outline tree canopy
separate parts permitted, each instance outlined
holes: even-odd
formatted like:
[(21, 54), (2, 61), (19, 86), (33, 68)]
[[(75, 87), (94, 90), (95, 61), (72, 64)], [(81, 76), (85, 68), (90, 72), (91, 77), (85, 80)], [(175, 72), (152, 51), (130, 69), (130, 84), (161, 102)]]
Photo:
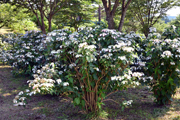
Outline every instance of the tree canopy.
[(134, 15), (135, 16), (131, 16), (135, 18), (140, 22), (141, 26), (141, 30), (145, 35), (147, 37), (149, 33), (149, 28), (153, 26), (154, 24), (158, 22), (159, 19), (163, 18), (166, 14), (166, 12), (174, 6), (175, 6), (178, 1), (176, 0), (168, 0), (164, 1), (160, 0), (133, 0), (132, 4), (130, 5), (130, 9), (129, 9)]
[[(121, 32), (127, 31), (128, 32), (132, 30), (135, 31), (141, 32), (147, 37), (149, 33), (149, 28), (160, 22), (161, 23), (160, 19), (164, 18), (166, 21), (169, 19), (165, 19), (166, 13), (171, 8), (178, 5), (178, 0), (100, 0), (102, 1), (96, 0), (39, 0), (41, 1), (33, 0), (1, 0), (1, 3), (9, 3), (10, 5), (5, 8), (1, 7), (0, 27), (9, 25), (8, 23), (12, 24), (16, 21), (22, 19), (18, 17), (26, 18), (22, 12), (31, 13), (30, 17), (39, 27), (44, 34), (58, 28), (69, 27), (75, 28), (73, 29), (77, 31), (78, 27), (86, 25), (90, 25), (90, 22), (103, 22), (107, 25), (109, 29), (116, 29)], [(16, 20), (13, 18), (17, 18)]]
[[(38, 23), (43, 33), (45, 34), (46, 32), (45, 30), (44, 17), (48, 20), (49, 28), (48, 26), (48, 31), (51, 31), (51, 25), (52, 17), (64, 6), (65, 6), (68, 1), (69, 0), (10, 0), (11, 1), (7, 0), (8, 1), (4, 1), (10, 3), (13, 5), (17, 5), (18, 7), (22, 7), (26, 8), (32, 12), (37, 18)], [(38, 13), (40, 13), (40, 16), (38, 16)]]
[(25, 33), (24, 32), (24, 30), (31, 30), (36, 29), (36, 27), (35, 23), (34, 23), (28, 19), (30, 19), (28, 12), (27, 14), (27, 9), (18, 8), (18, 7), (13, 5), (13, 6), (9, 4), (0, 4), (0, 28), (4, 27), (5, 26), (9, 27), (10, 28), (15, 32)]

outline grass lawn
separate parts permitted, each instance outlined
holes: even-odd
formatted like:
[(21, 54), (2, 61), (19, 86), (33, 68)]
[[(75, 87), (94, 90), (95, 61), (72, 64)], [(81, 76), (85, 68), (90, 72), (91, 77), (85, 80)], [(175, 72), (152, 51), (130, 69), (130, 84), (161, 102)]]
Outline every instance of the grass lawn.
[[(38, 95), (34, 96), (27, 100), (28, 103), (26, 107), (21, 106), (15, 107), (12, 102), (13, 98), (17, 95), (19, 91), (24, 90), (28, 87), (26, 82), (31, 78), (20, 76), (22, 77), (14, 77), (10, 71), (12, 70), (11, 67), (4, 65), (0, 65), (0, 120), (34, 120), (38, 119), (47, 120), (81, 120), (90, 119), (83, 112), (80, 108), (73, 106), (71, 99), (65, 96)], [(130, 88), (126, 91), (120, 91), (108, 97), (112, 99), (119, 103), (120, 103), (124, 100), (133, 100), (132, 107), (126, 108), (123, 112), (118, 104), (111, 101), (106, 101), (103, 108), (108, 114), (106, 118), (100, 118), (103, 120), (180, 120), (180, 89), (178, 89), (176, 94), (173, 98), (174, 100), (171, 105), (163, 106), (158, 106), (153, 102), (154, 98), (147, 88), (147, 87), (140, 86), (136, 88)]]
[(4, 28), (0, 28), (0, 34), (3, 34), (11, 32), (11, 29), (10, 29), (6, 27), (2, 27)]

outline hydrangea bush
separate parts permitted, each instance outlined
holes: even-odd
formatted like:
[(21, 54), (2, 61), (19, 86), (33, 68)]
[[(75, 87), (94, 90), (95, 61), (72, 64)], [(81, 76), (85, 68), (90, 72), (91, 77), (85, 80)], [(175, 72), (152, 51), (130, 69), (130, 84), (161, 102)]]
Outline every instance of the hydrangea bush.
[(145, 76), (141, 77), (142, 81), (147, 83), (148, 85), (152, 87), (152, 90), (156, 99), (155, 101), (159, 104), (164, 105), (162, 104), (167, 104), (171, 103), (172, 99), (172, 95), (176, 94), (175, 93), (176, 88), (179, 84), (179, 68), (180, 48), (180, 39), (178, 38), (174, 38), (173, 40), (169, 39), (161, 39), (160, 35), (156, 33), (150, 33), (150, 34), (147, 39), (144, 40), (139, 42), (140, 47), (138, 50), (139, 56), (141, 59), (141, 63), (144, 63), (144, 67), (142, 68), (145, 74)]
[[(95, 112), (99, 111), (106, 100), (112, 100), (107, 97), (116, 91), (125, 89), (131, 86), (139, 85), (139, 79), (143, 84), (145, 83), (152, 87), (157, 104), (165, 104), (170, 103), (172, 96), (175, 92), (177, 85), (179, 85), (179, 70), (180, 44), (179, 38), (175, 39), (161, 39), (161, 35), (155, 32), (155, 28), (150, 28), (151, 33), (149, 35), (147, 39), (141, 37), (133, 32), (129, 34), (124, 34), (114, 30), (104, 29), (98, 26), (94, 28), (89, 27), (83, 28), (79, 28), (77, 32), (72, 32), (67, 29), (55, 30), (47, 35), (44, 35), (39, 32), (35, 31), (28, 32), (28, 33), (21, 37), (15, 37), (6, 41), (13, 46), (14, 49), (3, 52), (2, 55), (4, 60), (9, 62), (14, 67), (24, 71), (24, 73), (33, 74), (34, 79), (28, 81), (30, 89), (18, 94), (13, 101), (15, 105), (25, 105), (24, 100), (26, 100), (26, 96), (31, 96), (36, 93), (47, 94), (54, 94), (58, 95), (66, 92), (73, 100), (74, 105), (80, 106), (88, 112)], [(131, 104), (132, 100), (128, 101), (124, 101), (122, 105), (127, 106)]]
[(14, 44), (17, 40), (18, 37), (19, 39), (20, 34), (8, 33), (9, 34), (0, 35), (0, 61), (4, 62), (8, 61), (7, 56), (4, 54), (11, 50), (13, 49), (14, 45)]
[(37, 31), (30, 31), (25, 34), (26, 35), (14, 34), (7, 34), (4, 38), (3, 36), (3, 41), (9, 44), (10, 47), (11, 45), (11, 49), (7, 50), (4, 50), (1, 54), (1, 59), (6, 62), (7, 62), (13, 67), (18, 69), (19, 71), (15, 70), (14, 72), (17, 73), (21, 71), (21, 72), (25, 74), (32, 75), (33, 71), (35, 72), (37, 68), (41, 68), (44, 63), (46, 62), (45, 57), (46, 53), (48, 52), (46, 48), (47, 48), (45, 43), (43, 43), (45, 38), (45, 35), (41, 34), (41, 32)]
[(173, 25), (172, 26), (167, 28), (162, 35), (162, 38), (167, 39), (172, 39), (179, 38), (180, 36), (180, 28), (177, 27)]
[[(132, 64), (135, 57), (137, 57), (134, 50), (135, 45), (135, 40), (141, 38), (133, 32), (126, 35), (121, 33), (114, 30), (104, 29), (103, 30), (98, 26), (94, 29), (89, 27), (85, 28), (81, 28), (76, 32), (73, 33), (68, 30), (56, 30), (48, 34), (42, 43), (45, 43), (47, 47), (47, 51), (51, 50), (50, 54), (54, 57), (45, 56), (46, 60), (48, 60), (51, 58), (52, 63), (47, 65), (36, 71), (36, 73), (34, 76), (34, 80), (29, 80), (29, 85), (32, 89), (31, 91), (33, 94), (38, 93), (43, 93), (60, 94), (60, 92), (68, 92), (70, 97), (73, 98), (74, 105), (78, 105), (85, 109), (87, 113), (90, 112), (96, 112), (100, 110), (103, 103), (110, 94), (119, 90), (125, 89), (130, 86), (134, 86), (139, 85), (139, 82), (135, 79), (143, 74), (137, 72), (133, 73), (130, 69), (130, 64)], [(124, 106), (130, 105), (131, 101), (122, 102)], [(16, 104), (18, 100), (14, 100)]]

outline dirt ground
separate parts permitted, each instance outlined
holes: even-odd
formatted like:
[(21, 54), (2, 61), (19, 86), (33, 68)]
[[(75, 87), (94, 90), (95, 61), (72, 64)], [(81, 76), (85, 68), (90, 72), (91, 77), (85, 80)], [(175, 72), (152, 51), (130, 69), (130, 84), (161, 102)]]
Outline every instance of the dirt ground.
[[(0, 65), (0, 120), (38, 120), (36, 119), (45, 120), (83, 120), (88, 119), (87, 116), (89, 115), (82, 114), (83, 112), (78, 107), (74, 107), (71, 100), (67, 97), (56, 96), (46, 95), (39, 95), (33, 96), (27, 100), (28, 105), (27, 103), (26, 107), (20, 106), (13, 106), (13, 100), (16, 95), (22, 90), (24, 90), (28, 88), (26, 81), (30, 78), (22, 76), (14, 77), (11, 72), (12, 69), (8, 66)], [(180, 120), (180, 89), (177, 90), (177, 94), (173, 98), (174, 100), (172, 104), (167, 106), (158, 106), (153, 102), (154, 98), (151, 92), (148, 91), (146, 87), (140, 87), (135, 89), (130, 87), (127, 91), (120, 91), (111, 95), (108, 99), (112, 99), (120, 104), (124, 100), (133, 100), (132, 107), (125, 108), (124, 112), (121, 110), (121, 106), (111, 101), (106, 101), (104, 107), (103, 105), (103, 110), (107, 112), (108, 116), (103, 119), (110, 120), (152, 120), (150, 119), (159, 120), (170, 120), (168, 119), (176, 120)]]
[(64, 97), (60, 97), (48, 95), (41, 96), (43, 95), (38, 95), (34, 96), (27, 100), (28, 104), (27, 103), (26, 107), (20, 106), (13, 106), (13, 102), (12, 101), (19, 91), (28, 88), (27, 85), (26, 81), (29, 79), (25, 77), (19, 77), (17, 78), (12, 76), (11, 69), (9, 66), (0, 66), (0, 120), (34, 120), (38, 119), (47, 120), (54, 120), (71, 118), (72, 115), (75, 120), (77, 116), (78, 118), (76, 119), (80, 119), (82, 115), (78, 112), (79, 109), (74, 107), (69, 99)]

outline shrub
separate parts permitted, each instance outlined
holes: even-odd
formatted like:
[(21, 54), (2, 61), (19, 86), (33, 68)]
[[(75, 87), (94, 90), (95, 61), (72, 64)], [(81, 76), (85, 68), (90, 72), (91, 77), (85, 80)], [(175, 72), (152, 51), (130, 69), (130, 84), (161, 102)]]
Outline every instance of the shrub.
[(156, 99), (155, 101), (159, 104), (163, 105), (164, 104), (168, 104), (172, 101), (172, 97), (175, 93), (176, 88), (179, 84), (179, 67), (180, 47), (180, 42), (179, 38), (171, 40), (172, 39), (160, 39), (160, 37), (158, 34), (156, 35), (153, 33), (151, 33), (148, 38), (140, 42), (140, 46), (139, 53), (140, 57), (145, 64), (144, 71), (144, 72), (146, 76), (141, 78), (142, 81), (145, 82), (152, 87), (152, 90)]
[(166, 39), (172, 39), (179, 38), (180, 36), (180, 28), (173, 25), (172, 26), (166, 29), (162, 35), (163, 38)]
[[(7, 34), (4, 38), (3, 36), (3, 41), (8, 42), (11, 47), (11, 49), (2, 52), (1, 55), (3, 60), (8, 62), (11, 66), (18, 69), (19, 71), (15, 70), (14, 72), (19, 72), (20, 71), (23, 73), (28, 75), (32, 75), (33, 71), (33, 69), (35, 73), (35, 68), (40, 68), (46, 62), (44, 53), (47, 52), (46, 46), (43, 42), (45, 38), (45, 35), (41, 34), (41, 32), (35, 31), (30, 31), (25, 34), (26, 35), (14, 34)], [(17, 74), (19, 73), (15, 73)]]
[[(135, 39), (141, 39), (137, 35), (133, 33), (125, 35), (121, 33), (114, 30), (104, 29), (103, 30), (98, 26), (94, 29), (89, 27), (85, 28), (81, 28), (76, 32), (72, 33), (68, 30), (56, 30), (48, 34), (45, 41), (43, 42), (47, 44), (47, 49), (51, 50), (51, 55), (54, 55), (53, 64), (49, 65), (49, 64), (37, 71), (37, 75), (34, 75), (35, 79), (29, 81), (32, 88), (32, 93), (43, 93), (60, 94), (60, 92), (68, 92), (70, 97), (73, 98), (74, 105), (80, 106), (85, 109), (87, 113), (92, 112), (96, 112), (100, 110), (107, 96), (119, 90), (125, 89), (129, 86), (135, 86), (140, 83), (135, 78), (142, 76), (142, 73), (132, 73), (129, 65), (132, 64), (134, 58), (137, 57), (134, 53), (134, 48), (131, 46), (135, 46)], [(128, 105), (133, 101), (127, 101)], [(49, 60), (49, 57), (46, 57), (46, 60)], [(122, 104), (126, 105), (125, 103)]]

